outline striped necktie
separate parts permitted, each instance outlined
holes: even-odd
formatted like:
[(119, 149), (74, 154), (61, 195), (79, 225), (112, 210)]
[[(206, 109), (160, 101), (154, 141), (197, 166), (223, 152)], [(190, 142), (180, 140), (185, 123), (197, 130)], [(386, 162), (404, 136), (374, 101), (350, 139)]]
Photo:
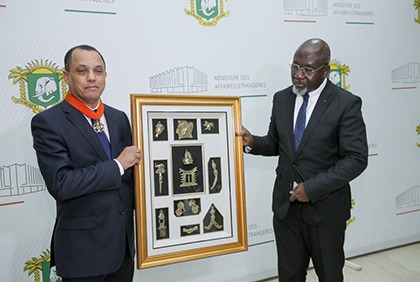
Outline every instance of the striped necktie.
[(309, 94), (307, 92), (303, 97), (303, 102), (299, 110), (298, 115), (296, 120), (294, 138), (295, 136), (295, 149), (298, 150), (299, 145), (305, 129), (306, 123), (306, 111), (308, 103)]

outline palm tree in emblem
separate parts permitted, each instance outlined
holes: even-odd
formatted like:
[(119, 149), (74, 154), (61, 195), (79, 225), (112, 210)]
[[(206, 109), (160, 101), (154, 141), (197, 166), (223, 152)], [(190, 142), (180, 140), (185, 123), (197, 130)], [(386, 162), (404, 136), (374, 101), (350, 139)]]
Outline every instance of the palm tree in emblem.
[(25, 264), (24, 271), (28, 271), (28, 276), (33, 274), (34, 276), (35, 282), (37, 282), (41, 281), (40, 278), (40, 271), (42, 271), (42, 259), (41, 259), (34, 257), (32, 259), (27, 261)]
[(26, 93), (25, 89), (25, 84), (27, 81), (27, 77), (30, 72), (30, 70), (28, 69), (24, 69), (20, 67), (17, 67), (17, 68), (10, 70), (10, 73), (8, 77), (9, 79), (13, 79), (13, 84), (19, 83), (19, 87), (20, 93), (23, 93), (23, 97), (20, 97), (25, 99), (26, 97), (25, 93)]
[(420, 24), (420, 0), (414, 0), (414, 1), (413, 5), (418, 12), (418, 16), (417, 20), (415, 17), (414, 20), (415, 22)]
[[(34, 275), (34, 280), (35, 282), (39, 282), (44, 281), (44, 282), (48, 281), (62, 282), (61, 278), (56, 275), (51, 276), (51, 269), (50, 267), (51, 255), (49, 250), (46, 251), (45, 250), (41, 256), (42, 257), (36, 258), (38, 257), (33, 257), (29, 260), (25, 262), (25, 265), (23, 269), (24, 271), (28, 271), (28, 276), (33, 275)], [(42, 273), (42, 278), (41, 276)]]

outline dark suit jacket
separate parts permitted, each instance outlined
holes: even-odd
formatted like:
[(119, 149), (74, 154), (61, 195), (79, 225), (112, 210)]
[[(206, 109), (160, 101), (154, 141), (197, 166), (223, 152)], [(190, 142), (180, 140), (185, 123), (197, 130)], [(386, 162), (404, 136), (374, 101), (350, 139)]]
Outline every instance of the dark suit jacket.
[(271, 119), (267, 135), (262, 137), (254, 136), (255, 142), (251, 151), (252, 154), (270, 156), (279, 155), (273, 194), (273, 201), (272, 208), (274, 213), (280, 220), (285, 218), (290, 204), (290, 192), (296, 175), (302, 180), (310, 201), (302, 206), (302, 215), (305, 222), (318, 226), (342, 223), (350, 217), (351, 195), (349, 182), (359, 175), (367, 166), (368, 151), (365, 126), (361, 112), (362, 102), (360, 98), (328, 81), (319, 98), (306, 128), (297, 152), (294, 147), (293, 119), (296, 96), (290, 87), (278, 92), (274, 95)]
[[(56, 199), (57, 214), (51, 246), (52, 265), (56, 264), (58, 275), (68, 278), (97, 276), (111, 273), (116, 271), (122, 263), (127, 242), (132, 256), (134, 256), (134, 233), (133, 214), (134, 202), (132, 169), (127, 170), (121, 177), (117, 163), (113, 160), (109, 160), (98, 138), (82, 113), (70, 105), (67, 101), (63, 102), (33, 117), (31, 125), (34, 145), (37, 155), (39, 167), (44, 178), (49, 192)], [(126, 147), (131, 145), (131, 130), (127, 116), (122, 112), (105, 105), (105, 114), (110, 135), (112, 157), (115, 158)]]

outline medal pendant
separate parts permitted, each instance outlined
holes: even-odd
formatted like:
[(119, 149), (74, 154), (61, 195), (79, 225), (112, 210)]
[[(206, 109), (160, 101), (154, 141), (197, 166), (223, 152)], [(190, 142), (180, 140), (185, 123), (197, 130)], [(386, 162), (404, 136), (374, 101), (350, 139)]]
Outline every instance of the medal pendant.
[(104, 124), (100, 123), (100, 122), (98, 119), (97, 122), (96, 120), (92, 126), (93, 130), (98, 134), (101, 134), (103, 132), (104, 128)]

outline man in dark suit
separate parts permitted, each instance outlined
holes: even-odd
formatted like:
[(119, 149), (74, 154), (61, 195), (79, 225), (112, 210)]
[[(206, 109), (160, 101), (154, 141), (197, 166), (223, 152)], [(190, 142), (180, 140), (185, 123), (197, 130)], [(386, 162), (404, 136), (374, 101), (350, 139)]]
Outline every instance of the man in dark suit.
[(330, 82), (327, 77), (330, 69), (330, 48), (322, 39), (308, 39), (295, 52), (291, 68), (292, 86), (278, 92), (274, 95), (272, 112), (267, 136), (253, 136), (245, 128), (239, 133), (242, 137), (246, 152), (257, 155), (270, 156), (279, 156), (273, 193), (273, 224), (275, 233), (278, 257), (278, 272), (280, 281), (305, 281), (310, 257), (320, 281), (343, 281), (342, 269), (345, 261), (343, 248), (346, 223), (350, 216), (351, 195), (349, 182), (362, 173), (367, 165), (368, 152), (365, 126), (361, 112), (362, 102), (360, 98)]
[(33, 117), (31, 124), (34, 145), (40, 169), (50, 193), (56, 201), (57, 213), (51, 245), (51, 266), (56, 265), (57, 273), (65, 281), (132, 281), (134, 270), (134, 224), (133, 219), (134, 199), (132, 166), (140, 161), (142, 152), (136, 147), (131, 145), (132, 140), (130, 125), (127, 117), (123, 112), (103, 104), (100, 98), (105, 88), (106, 71), (104, 57), (94, 48), (86, 44), (69, 49), (65, 57), (65, 65), (64, 78), (69, 87), (65, 100), (59, 104)]

